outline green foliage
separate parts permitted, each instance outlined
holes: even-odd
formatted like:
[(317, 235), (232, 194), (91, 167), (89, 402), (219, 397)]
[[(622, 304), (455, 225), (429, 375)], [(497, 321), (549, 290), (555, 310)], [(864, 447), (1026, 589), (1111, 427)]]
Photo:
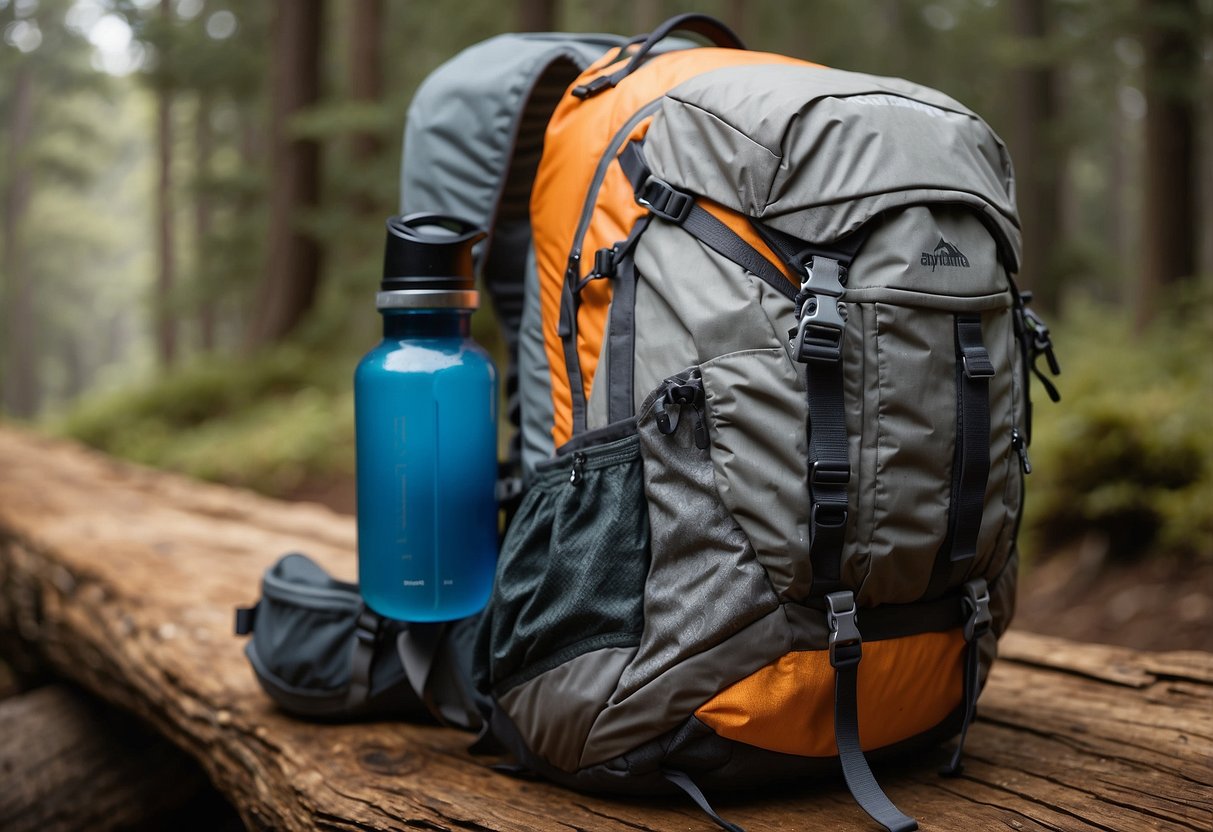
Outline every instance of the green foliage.
[(88, 400), (59, 423), (58, 431), (117, 456), (211, 480), (248, 487), (271, 494), (287, 494), (311, 478), (353, 472), (353, 446), (352, 361), (320, 360), (297, 348), (285, 347), (266, 352), (251, 361), (213, 359), (199, 362), (145, 386)]
[(1089, 303), (1075, 304), (1060, 328), (1057, 350), (1064, 367), (1059, 380), (1064, 401), (1054, 406), (1035, 389), (1034, 474), (1029, 478), (1026, 528), (1032, 548), (1053, 547), (1091, 532), (1106, 535), (1112, 555), (1127, 558), (1148, 555), (1213, 557), (1213, 384), (1213, 281), (1178, 300), (1173, 311), (1144, 333), (1133, 333), (1130, 310)]

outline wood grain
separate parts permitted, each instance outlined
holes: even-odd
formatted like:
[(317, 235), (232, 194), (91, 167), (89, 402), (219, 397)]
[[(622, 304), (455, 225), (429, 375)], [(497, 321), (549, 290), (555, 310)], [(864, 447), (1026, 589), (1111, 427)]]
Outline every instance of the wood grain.
[[(0, 624), (19, 631), (62, 674), (142, 717), (202, 762), (214, 783), (236, 804), (250, 828), (351, 830), (430, 829), (538, 831), (708, 830), (714, 828), (688, 801), (603, 799), (498, 774), (467, 752), (468, 736), (450, 730), (396, 723), (316, 727), (278, 714), (259, 690), (231, 631), (232, 607), (254, 601), (262, 570), (287, 550), (305, 551), (334, 574), (354, 575), (354, 522), (318, 506), (285, 503), (123, 464), (68, 444), (0, 428)], [(1213, 830), (1213, 656), (1199, 653), (1145, 654), (1014, 632), (1008, 635), (969, 738), (967, 770), (960, 778), (944, 779), (933, 773), (941, 753), (879, 772), (892, 798), (928, 830)], [(719, 797), (717, 809), (750, 831), (814, 829), (869, 830), (874, 828), (836, 780), (768, 793)]]

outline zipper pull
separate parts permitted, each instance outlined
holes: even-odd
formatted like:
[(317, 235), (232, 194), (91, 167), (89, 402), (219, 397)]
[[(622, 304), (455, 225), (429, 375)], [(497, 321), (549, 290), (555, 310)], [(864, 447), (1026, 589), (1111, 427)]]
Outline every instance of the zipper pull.
[(1013, 429), (1011, 435), (1011, 443), (1012, 447), (1018, 454), (1022, 470), (1025, 475), (1029, 474), (1033, 471), (1028, 454), (1026, 443), (1023, 436), (1018, 429)]
[[(686, 407), (690, 406), (692, 410), (692, 428), (695, 446), (701, 450), (709, 447), (709, 436), (703, 406), (706, 399), (701, 379), (690, 379), (682, 383), (669, 383), (662, 399), (679, 406), (680, 417)], [(658, 417), (658, 425), (661, 430), (661, 413), (665, 413), (664, 401)], [(677, 421), (675, 421), (669, 431), (662, 430), (663, 433), (673, 433), (677, 428)]]
[(570, 485), (574, 486), (578, 486), (584, 481), (584, 467), (587, 459), (586, 454), (577, 451), (573, 456), (573, 464), (571, 470), (569, 481)]

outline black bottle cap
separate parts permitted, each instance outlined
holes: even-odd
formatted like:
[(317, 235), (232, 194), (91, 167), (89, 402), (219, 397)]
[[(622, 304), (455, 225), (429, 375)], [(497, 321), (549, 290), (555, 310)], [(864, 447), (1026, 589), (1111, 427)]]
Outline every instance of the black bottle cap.
[(381, 291), (388, 292), (419, 290), (469, 291), (474, 289), (473, 246), (487, 236), (483, 230), (462, 219), (438, 214), (420, 213), (407, 216), (392, 216), (387, 221), (387, 238)]

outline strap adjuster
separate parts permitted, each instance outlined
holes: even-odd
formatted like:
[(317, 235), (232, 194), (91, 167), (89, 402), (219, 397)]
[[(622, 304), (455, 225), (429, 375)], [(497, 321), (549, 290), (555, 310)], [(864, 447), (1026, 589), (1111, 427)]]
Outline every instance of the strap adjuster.
[(841, 360), (843, 339), (846, 325), (845, 306), (841, 300), (844, 293), (842, 269), (836, 260), (824, 258), (819, 268), (805, 267), (806, 276), (800, 287), (799, 306), (799, 322), (792, 344), (796, 360), (802, 363), (809, 361), (837, 362)]
[(989, 607), (990, 598), (987, 584), (985, 580), (980, 578), (969, 581), (964, 585), (965, 595), (963, 601), (968, 615), (964, 627), (964, 635), (966, 642), (972, 642), (989, 632), (992, 622), (992, 618)]
[(583, 100), (598, 94), (606, 89), (615, 85), (610, 75), (603, 75), (595, 78), (585, 84), (579, 85), (572, 90), (572, 95)]
[(642, 206), (648, 208), (656, 217), (678, 224), (685, 221), (694, 204), (694, 197), (677, 189), (650, 174), (636, 192), (636, 201)]
[(846, 485), (849, 481), (851, 473), (849, 461), (843, 460), (821, 460), (813, 461), (809, 478), (811, 485)]
[(826, 595), (825, 599), (829, 608), (827, 622), (830, 630), (829, 641), (829, 655), (831, 666), (837, 669), (855, 666), (861, 661), (862, 647), (862, 639), (857, 624), (857, 612), (853, 594), (849, 591), (840, 591)]
[(356, 621), (355, 636), (358, 643), (371, 647), (377, 643), (383, 622), (382, 618), (372, 610), (364, 606)]

